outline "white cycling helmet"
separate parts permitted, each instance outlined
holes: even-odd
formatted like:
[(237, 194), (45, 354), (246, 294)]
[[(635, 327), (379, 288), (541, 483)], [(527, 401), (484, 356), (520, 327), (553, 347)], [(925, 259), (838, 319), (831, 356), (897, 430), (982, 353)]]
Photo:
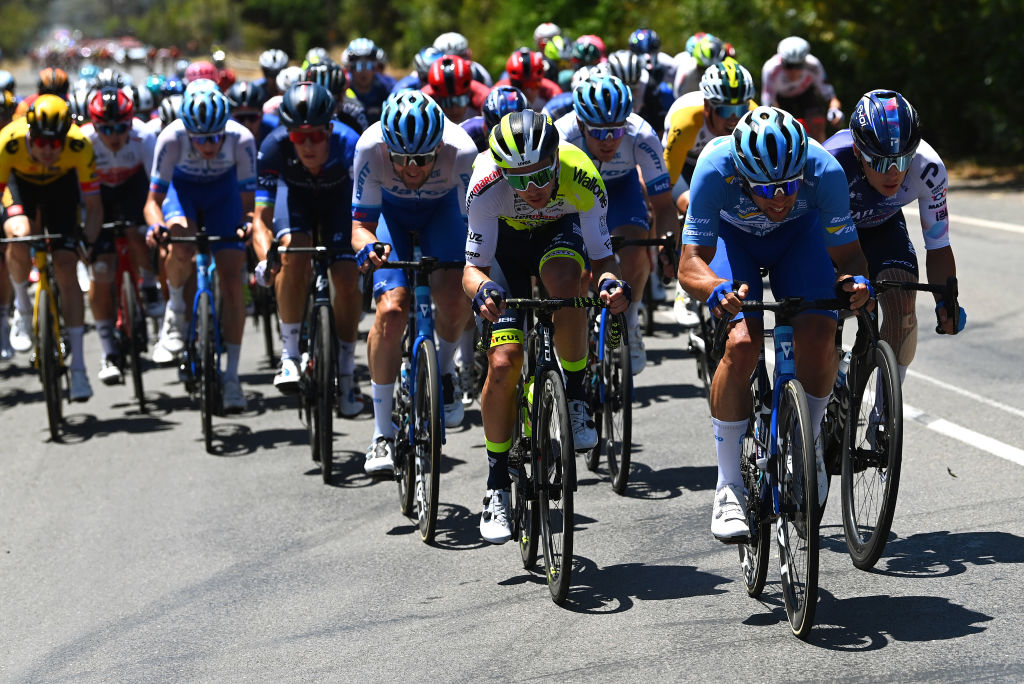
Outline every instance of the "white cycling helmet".
[(557, 35), (561, 35), (561, 30), (559, 26), (552, 22), (544, 22), (537, 26), (533, 34), (534, 41), (538, 49), (542, 50), (546, 43), (552, 38)]
[(791, 36), (783, 39), (778, 45), (777, 52), (782, 60), (783, 64), (795, 66), (803, 65), (810, 51), (810, 44), (803, 38), (796, 36)]
[(468, 39), (462, 34), (455, 32), (449, 32), (441, 34), (434, 40), (433, 47), (439, 50), (446, 55), (457, 55), (465, 58), (468, 53), (469, 49)]
[(259, 60), (259, 65), (264, 72), (268, 72), (275, 75), (287, 66), (288, 62), (288, 57), (286, 53), (279, 49), (269, 49), (260, 54)]
[(301, 67), (297, 66), (288, 66), (281, 70), (275, 80), (278, 90), (283, 93), (292, 85), (302, 79), (303, 71)]

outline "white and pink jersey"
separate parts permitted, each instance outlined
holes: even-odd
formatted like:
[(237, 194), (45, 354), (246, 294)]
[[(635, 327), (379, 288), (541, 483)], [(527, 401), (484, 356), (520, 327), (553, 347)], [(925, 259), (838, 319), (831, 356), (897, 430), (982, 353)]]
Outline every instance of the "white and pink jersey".
[(103, 143), (92, 122), (82, 126), (82, 131), (91, 141), (96, 159), (97, 174), (102, 185), (110, 187), (119, 186), (141, 170), (148, 174), (152, 164), (157, 135), (142, 121), (133, 117), (132, 126), (127, 143), (117, 153), (111, 150)]
[(244, 126), (230, 119), (226, 122), (223, 144), (214, 159), (204, 159), (190, 142), (189, 135), (181, 119), (172, 122), (162, 131), (157, 139), (152, 168), (150, 188), (156, 192), (166, 193), (170, 183), (176, 175), (196, 182), (216, 180), (234, 168), (240, 191), (255, 191), (257, 182), (255, 141), (251, 132)]
[(794, 98), (805, 93), (809, 88), (815, 88), (826, 100), (835, 97), (834, 88), (827, 82), (824, 68), (817, 58), (810, 54), (806, 57), (804, 66), (800, 69), (788, 70), (784, 68), (781, 57), (776, 55), (769, 59), (762, 68), (762, 91), (761, 104), (767, 106), (777, 106), (777, 97)]

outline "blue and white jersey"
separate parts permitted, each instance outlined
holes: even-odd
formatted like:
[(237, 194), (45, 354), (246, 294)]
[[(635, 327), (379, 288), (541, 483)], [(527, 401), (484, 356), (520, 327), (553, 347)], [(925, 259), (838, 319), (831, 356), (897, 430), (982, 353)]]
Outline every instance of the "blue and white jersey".
[(861, 163), (854, 153), (852, 137), (849, 129), (844, 129), (827, 140), (823, 145), (841, 164), (848, 182), (850, 204), (853, 220), (858, 229), (871, 228), (882, 224), (916, 199), (920, 216), (925, 245), (930, 250), (949, 246), (949, 223), (946, 199), (948, 180), (946, 169), (940, 157), (928, 143), (922, 140), (900, 188), (894, 196), (886, 197), (871, 187), (862, 171)]
[(731, 137), (723, 136), (714, 139), (706, 146), (698, 159), (691, 183), (690, 203), (683, 230), (683, 244), (714, 246), (717, 242), (720, 221), (724, 220), (751, 235), (763, 237), (782, 229), (792, 221), (817, 210), (825, 236), (825, 244), (830, 247), (846, 244), (858, 239), (851, 216), (846, 177), (840, 164), (816, 141), (808, 140), (808, 157), (794, 207), (782, 222), (770, 221), (744, 190), (744, 180), (738, 175), (731, 154)]
[(155, 192), (166, 193), (169, 185), (175, 177), (197, 182), (213, 181), (233, 171), (236, 175), (240, 191), (247, 192), (255, 191), (257, 183), (256, 148), (252, 133), (242, 125), (230, 119), (226, 122), (223, 141), (217, 155), (212, 159), (204, 159), (192, 144), (183, 122), (179, 119), (172, 122), (162, 131), (157, 139), (151, 176), (150, 190)]
[(408, 189), (390, 161), (389, 149), (384, 141), (380, 122), (373, 123), (360, 137), (356, 147), (352, 215), (354, 220), (372, 223), (379, 221), (383, 201), (393, 204), (414, 206), (424, 201), (440, 200), (453, 191), (458, 192), (460, 211), (465, 217), (465, 210), (462, 198), (466, 197), (474, 159), (477, 154), (476, 145), (467, 133), (458, 125), (445, 118), (441, 143), (429, 179), (418, 189)]
[(587, 148), (588, 136), (581, 130), (574, 111), (563, 116), (554, 123), (563, 138), (586, 152), (597, 168), (603, 180), (610, 181), (636, 172), (636, 168), (639, 167), (649, 195), (655, 195), (670, 191), (671, 187), (664, 162), (664, 150), (653, 128), (639, 114), (631, 113), (626, 121), (627, 130), (611, 162), (601, 162), (596, 160)]

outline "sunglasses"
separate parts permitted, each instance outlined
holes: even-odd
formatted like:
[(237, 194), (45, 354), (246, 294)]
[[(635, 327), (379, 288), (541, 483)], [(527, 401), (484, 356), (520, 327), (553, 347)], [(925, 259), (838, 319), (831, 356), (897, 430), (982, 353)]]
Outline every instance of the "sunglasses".
[(869, 155), (861, 151), (861, 156), (871, 169), (879, 173), (887, 173), (890, 167), (895, 165), (899, 172), (907, 171), (910, 167), (916, 153), (916, 149), (899, 156), (875, 156)]
[(432, 163), (435, 161), (437, 154), (436, 150), (429, 153), (421, 154), (401, 154), (390, 152), (389, 154), (391, 162), (397, 166), (414, 166), (422, 167)]
[(129, 122), (121, 122), (116, 124), (99, 124), (95, 126), (96, 130), (101, 133), (109, 136), (122, 134), (126, 132), (130, 129), (131, 125)]
[(784, 196), (788, 197), (797, 193), (802, 182), (802, 173), (801, 175), (781, 182), (765, 183), (753, 183), (746, 181), (747, 186), (752, 194), (763, 199), (773, 199), (781, 192)]
[(376, 69), (376, 62), (373, 60), (357, 60), (353, 63), (353, 67), (355, 71), (368, 71)]
[(442, 108), (451, 107), (463, 107), (468, 106), (471, 97), (467, 94), (463, 95), (453, 96), (438, 99), (438, 102)]
[(590, 137), (600, 141), (609, 139), (618, 140), (626, 134), (627, 127), (624, 125), (622, 126), (615, 126), (601, 127), (587, 126), (587, 132)]
[(522, 191), (526, 191), (531, 183), (539, 189), (544, 188), (554, 180), (556, 171), (556, 165), (554, 162), (551, 166), (532, 172), (524, 174), (513, 174), (503, 169), (502, 172), (509, 185), (515, 190)]
[(288, 137), (291, 142), (296, 145), (300, 145), (307, 142), (311, 142), (317, 144), (324, 142), (330, 136), (330, 130), (318, 129), (316, 130), (295, 130), (289, 131)]
[(219, 144), (224, 138), (224, 133), (217, 133), (215, 134), (200, 134), (194, 135), (190, 134), (189, 136), (192, 142), (199, 145), (206, 144)]
[(37, 137), (32, 137), (32, 143), (35, 147), (42, 148), (46, 148), (48, 147), (54, 149), (60, 148), (64, 143), (64, 138)]
[(742, 103), (734, 105), (722, 104), (713, 106), (713, 112), (719, 117), (725, 119), (733, 117), (740, 117), (748, 111), (748, 103)]
[(237, 113), (231, 116), (238, 122), (244, 124), (247, 123), (251, 123), (261, 118), (260, 113), (254, 112), (247, 113)]

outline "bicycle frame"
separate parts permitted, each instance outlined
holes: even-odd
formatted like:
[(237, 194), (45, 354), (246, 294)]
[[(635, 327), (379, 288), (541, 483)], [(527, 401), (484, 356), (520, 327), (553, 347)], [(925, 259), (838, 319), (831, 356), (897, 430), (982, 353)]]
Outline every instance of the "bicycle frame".
[(211, 284), (216, 265), (210, 250), (210, 242), (220, 240), (216, 236), (212, 236), (200, 229), (192, 238), (171, 238), (171, 242), (194, 242), (196, 247), (195, 257), (197, 281), (192, 307), (192, 314), (189, 326), (183, 366), (194, 380), (196, 373), (196, 360), (193, 348), (198, 326), (198, 312), (202, 294), (209, 295), (212, 328), (214, 332), (214, 366), (218, 379), (221, 374), (221, 353), (223, 346), (219, 319), (216, 308), (216, 302)]
[[(59, 340), (58, 348), (60, 365), (64, 366), (66, 351), (61, 317), (59, 313), (59, 293), (53, 285), (54, 277), (52, 261), (50, 255), (50, 241), (44, 236), (32, 236), (47, 245), (45, 249), (36, 249), (34, 255), (34, 262), (39, 274), (39, 280), (36, 288), (33, 311), (33, 343), (35, 347), (34, 360), (34, 365), (38, 370), (38, 350), (40, 318), (39, 302), (42, 292), (46, 291), (49, 295), (49, 312), (53, 322), (55, 339)], [(61, 236), (52, 236), (56, 238)]]

